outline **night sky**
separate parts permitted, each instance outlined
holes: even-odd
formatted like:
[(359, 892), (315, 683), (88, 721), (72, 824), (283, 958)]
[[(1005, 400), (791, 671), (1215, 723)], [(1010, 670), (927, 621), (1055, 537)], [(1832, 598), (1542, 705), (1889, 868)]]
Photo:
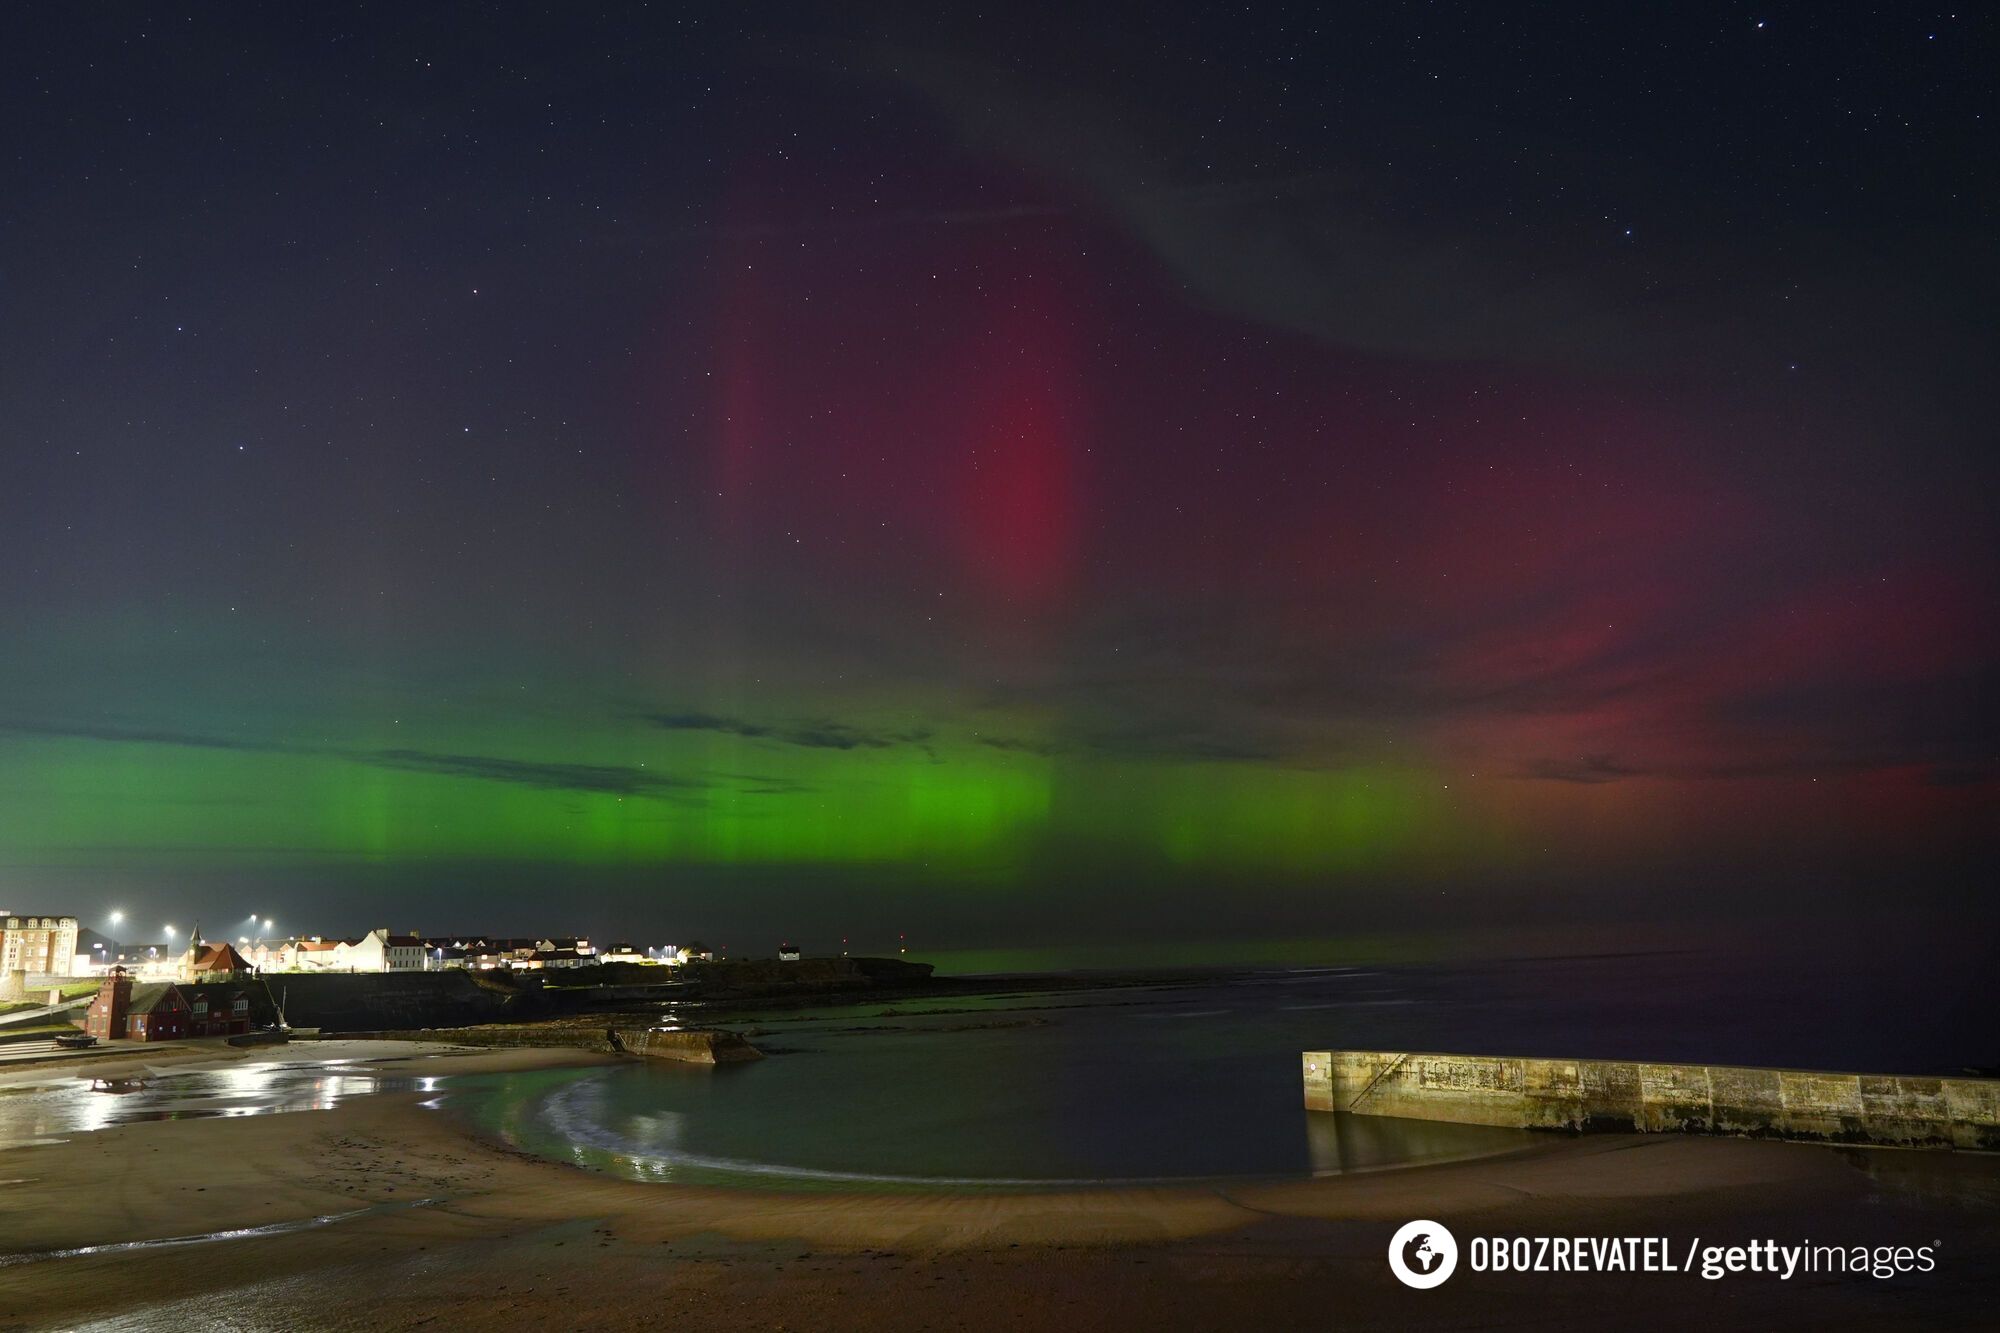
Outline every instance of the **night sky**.
[(286, 930), (548, 931), (872, 949), (1256, 941), (1480, 928), (1722, 931), (1810, 917), (1976, 926), (2000, 866), (2000, 566), (1994, 541), (1995, 37), (1986, 16), (1903, 6), (993, 6), (607, 6), (33, 6), (10, 15), (0, 88), (0, 908), (134, 914), (125, 938), (257, 910)]

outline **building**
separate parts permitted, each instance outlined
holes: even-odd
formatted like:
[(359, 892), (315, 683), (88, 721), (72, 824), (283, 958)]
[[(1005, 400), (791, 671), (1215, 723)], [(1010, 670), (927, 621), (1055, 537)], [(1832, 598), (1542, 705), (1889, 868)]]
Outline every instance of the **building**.
[(596, 958), (578, 953), (575, 949), (558, 948), (554, 949), (537, 949), (524, 959), (516, 959), (511, 966), (520, 969), (533, 970), (554, 969), (566, 969), (595, 964)]
[(277, 941), (267, 941), (259, 939), (246, 943), (239, 940), (241, 954), (259, 971), (273, 971), (290, 970), (287, 965), (288, 951), (297, 943), (296, 938)]
[(425, 970), (425, 948), (422, 940), (414, 935), (393, 935), (385, 928), (377, 928), (357, 940), (344, 943), (342, 970), (357, 972), (404, 972)]
[(0, 974), (23, 971), (32, 975), (69, 976), (73, 967), (78, 944), (79, 926), (75, 916), (0, 913)]
[(378, 928), (359, 938), (335, 939), (316, 937), (290, 939), (274, 946), (254, 945), (250, 955), (264, 970), (298, 972), (402, 972), (427, 970), (432, 950), (416, 935), (392, 935), (387, 928)]
[(179, 970), (179, 980), (191, 982), (232, 981), (251, 975), (255, 969), (229, 942), (211, 945), (197, 939), (182, 958)]
[(137, 981), (120, 969), (105, 978), (86, 1015), (85, 1031), (101, 1040), (163, 1041), (206, 1036), (229, 1036), (251, 1032), (254, 1023), (264, 1019), (269, 999), (260, 1000), (256, 984), (230, 981), (208, 982)]
[(511, 968), (516, 962), (526, 958), (537, 950), (533, 940), (496, 939), (482, 938), (464, 945), (467, 967), (476, 970), (493, 970), (499, 968)]
[(106, 977), (86, 1014), (85, 1032), (101, 1040), (165, 1041), (187, 1036), (187, 1005), (172, 982), (138, 982), (120, 970)]
[(620, 942), (609, 945), (598, 954), (598, 961), (609, 963), (649, 963), (658, 961), (646, 952), (629, 943)]
[(343, 940), (325, 940), (314, 937), (290, 942), (289, 947), (280, 952), (281, 964), (286, 970), (310, 972), (343, 970), (341, 965), (346, 944)]
[[(135, 985), (124, 1010), (113, 1014), (113, 1029), (120, 1038), (139, 1041), (162, 1041), (182, 1039), (190, 1035), (188, 1004), (176, 985), (168, 982), (148, 982)], [(122, 1019), (122, 1030), (117, 1026)]]
[(103, 976), (108, 970), (120, 950), (117, 942), (97, 931), (81, 926), (77, 933), (73, 956), (69, 968), (69, 975), (76, 977)]
[(584, 937), (554, 937), (537, 940), (537, 949), (544, 951), (567, 951), (587, 959), (595, 955), (597, 951)]
[(801, 960), (802, 952), (796, 944), (784, 943), (779, 946), (778, 957), (780, 961), (796, 962)]
[(108, 961), (102, 965), (93, 963), (90, 975), (106, 976), (113, 968), (122, 968), (130, 975), (144, 979), (172, 979), (178, 975), (179, 966), (183, 956), (167, 944), (122, 944), (117, 946), (115, 953), (107, 949)]
[(238, 983), (209, 983), (205, 984), (176, 984), (173, 988), (180, 993), (188, 1008), (188, 1036), (227, 1036), (247, 1033), (260, 1018), (258, 996), (261, 987)]
[(425, 938), (422, 942), (434, 967), (454, 967), (481, 970), (510, 966), (517, 957), (525, 958), (537, 948), (537, 941), (503, 939), (481, 935), (456, 935)]
[[(549, 966), (578, 966), (596, 961), (595, 952), (586, 940), (547, 938), (520, 938), (477, 936), (432, 937), (419, 943), (430, 950), (434, 961), (450, 966), (481, 970), (521, 968), (531, 970)], [(537, 961), (537, 954), (548, 955)]]

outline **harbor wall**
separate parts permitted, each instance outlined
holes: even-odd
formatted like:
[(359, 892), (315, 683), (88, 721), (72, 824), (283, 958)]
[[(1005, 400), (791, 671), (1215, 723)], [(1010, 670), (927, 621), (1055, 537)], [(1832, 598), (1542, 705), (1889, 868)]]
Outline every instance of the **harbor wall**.
[(1521, 1058), (1410, 1052), (1322, 1050), (1302, 1054), (1305, 1102), (1308, 1109), (1464, 1123), (1559, 1130), (1715, 1133), (1826, 1141), (2000, 1150), (2000, 1080), (1886, 1075), (1618, 1061)]
[(446, 971), (372, 974), (272, 974), (262, 978), (273, 998), (282, 1003), (287, 1021), (294, 1027), (317, 1028), (330, 1032), (357, 1032), (464, 1026), (519, 1017), (524, 1006), (515, 995), (479, 985), (469, 973), (455, 969)]

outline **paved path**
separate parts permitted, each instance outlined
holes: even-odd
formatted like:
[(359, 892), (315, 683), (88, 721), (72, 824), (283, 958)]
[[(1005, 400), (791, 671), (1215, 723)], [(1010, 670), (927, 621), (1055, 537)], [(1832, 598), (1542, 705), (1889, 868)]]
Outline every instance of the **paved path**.
[(33, 1021), (45, 1022), (62, 1013), (88, 1007), (95, 995), (85, 995), (55, 1006), (21, 1010), (0, 1015), (0, 1027)]
[(117, 1048), (96, 1047), (77, 1049), (59, 1047), (52, 1038), (48, 1040), (25, 1040), (0, 1044), (0, 1067), (13, 1064), (28, 1063), (59, 1058), (87, 1057), (96, 1054), (115, 1053)]

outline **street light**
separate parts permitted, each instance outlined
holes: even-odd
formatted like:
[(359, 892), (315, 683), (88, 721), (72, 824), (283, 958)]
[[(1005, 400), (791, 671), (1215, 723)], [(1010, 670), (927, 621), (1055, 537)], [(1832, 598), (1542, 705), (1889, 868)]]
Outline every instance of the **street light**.
[(111, 926), (116, 927), (124, 921), (125, 913), (119, 909), (114, 909), (108, 915), (108, 921)]

